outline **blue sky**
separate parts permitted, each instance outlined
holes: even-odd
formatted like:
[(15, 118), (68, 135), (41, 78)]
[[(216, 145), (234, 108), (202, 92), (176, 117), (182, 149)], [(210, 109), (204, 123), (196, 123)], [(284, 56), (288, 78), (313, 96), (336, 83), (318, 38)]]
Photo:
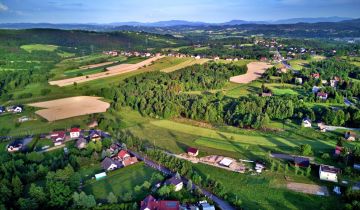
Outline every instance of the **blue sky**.
[(61, 23), (106, 23), (131, 21), (150, 22), (165, 20), (182, 20), (212, 22), (222, 22), (235, 19), (248, 20), (274, 20), (301, 17), (324, 17), (331, 16), (354, 17), (360, 17), (360, 0), (0, 0), (0, 22), (38, 22)]

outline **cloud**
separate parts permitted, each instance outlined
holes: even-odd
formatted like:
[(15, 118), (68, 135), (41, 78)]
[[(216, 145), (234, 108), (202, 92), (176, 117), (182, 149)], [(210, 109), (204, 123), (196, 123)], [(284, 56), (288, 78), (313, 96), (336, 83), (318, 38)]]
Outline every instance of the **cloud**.
[(4, 4), (0, 2), (0, 12), (4, 12), (8, 10), (9, 8)]

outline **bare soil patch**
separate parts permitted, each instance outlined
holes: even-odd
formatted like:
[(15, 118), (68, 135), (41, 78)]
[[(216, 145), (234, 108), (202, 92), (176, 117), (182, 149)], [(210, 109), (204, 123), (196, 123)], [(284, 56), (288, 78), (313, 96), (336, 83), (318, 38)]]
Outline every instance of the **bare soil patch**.
[(319, 195), (323, 195), (328, 196), (329, 194), (328, 190), (326, 186), (322, 186), (311, 184), (297, 183), (293, 182), (289, 182), (288, 184), (287, 182), (287, 188), (294, 191), (308, 194)]
[(159, 59), (165, 57), (163, 56), (156, 56), (135, 64), (121, 64), (107, 68), (107, 71), (89, 75), (85, 76), (81, 76), (68, 79), (59, 80), (55, 81), (50, 81), (49, 84), (52, 85), (57, 85), (61, 87), (65, 86), (72, 85), (75, 83), (82, 83), (98, 79), (103, 78), (109, 77), (126, 73), (138, 70), (142, 67), (150, 65), (153, 62)]
[(251, 82), (261, 77), (262, 74), (269, 68), (273, 66), (264, 62), (252, 62), (246, 65), (248, 69), (246, 74), (235, 76), (230, 78), (230, 81), (236, 83), (246, 84)]
[(95, 113), (99, 113), (106, 112), (110, 105), (109, 103), (101, 101), (99, 97), (81, 96), (73, 97), (54, 100), (36, 103), (28, 104), (30, 106), (41, 108), (46, 108), (41, 110), (34, 112), (49, 121), (54, 121), (79, 116), (91, 114)]

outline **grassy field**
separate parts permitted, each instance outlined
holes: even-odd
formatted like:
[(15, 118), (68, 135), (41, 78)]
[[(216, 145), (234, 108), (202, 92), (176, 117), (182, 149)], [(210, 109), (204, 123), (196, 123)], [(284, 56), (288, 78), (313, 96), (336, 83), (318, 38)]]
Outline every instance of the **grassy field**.
[(166, 68), (165, 68), (161, 70), (160, 71), (168, 73), (171, 72), (184, 68), (190, 66), (197, 64), (202, 64), (206, 63), (209, 59), (201, 59), (197, 60), (193, 58), (181, 58), (174, 61), (174, 65), (170, 67)]
[[(70, 128), (71, 126), (78, 125), (82, 127), (86, 127), (87, 116), (81, 116), (58, 121), (50, 123), (40, 117), (35, 115), (33, 111), (25, 111), (24, 113), (18, 114), (9, 114), (0, 116), (0, 120), (1, 128), (10, 129), (10, 133), (7, 135), (14, 136), (20, 136), (32, 134), (32, 135), (37, 134), (47, 133), (52, 131), (56, 129), (61, 129)], [(36, 120), (25, 122), (17, 125), (17, 119), (23, 116), (29, 116), (36, 119)]]
[(135, 186), (141, 185), (146, 181), (150, 181), (151, 176), (155, 173), (159, 173), (153, 169), (144, 165), (145, 164), (141, 162), (121, 169), (116, 170), (112, 172), (108, 173), (107, 177), (103, 179), (98, 181), (92, 180), (85, 184), (83, 190), (88, 194), (93, 194), (97, 200), (105, 200), (109, 193), (112, 192), (117, 196), (121, 197), (125, 194), (129, 192), (133, 192), (134, 193), (134, 197), (137, 201), (141, 200), (149, 193), (143, 190), (140, 192), (134, 192)]
[(33, 51), (45, 51), (52, 52), (58, 49), (58, 46), (54, 45), (37, 44), (31, 44), (29, 45), (22, 45), (20, 48), (30, 53)]
[[(216, 180), (223, 184), (223, 185), (227, 191), (236, 194), (241, 201), (245, 209), (269, 209), (273, 210), (282, 209), (340, 209), (339, 202), (335, 197), (323, 197), (293, 192), (284, 188), (285, 179), (283, 173), (266, 172), (260, 175), (254, 176), (247, 174), (240, 174), (201, 164), (197, 164), (193, 166), (199, 174), (205, 177), (209, 175), (211, 178)], [(299, 177), (301, 179), (305, 178)]]

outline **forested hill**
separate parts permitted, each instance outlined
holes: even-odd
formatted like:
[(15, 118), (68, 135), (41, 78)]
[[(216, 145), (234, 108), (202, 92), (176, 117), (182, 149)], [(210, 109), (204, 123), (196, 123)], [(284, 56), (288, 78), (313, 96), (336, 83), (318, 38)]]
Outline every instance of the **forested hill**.
[(179, 39), (169, 35), (159, 35), (142, 32), (130, 32), (126, 31), (118, 32), (97, 32), (74, 30), (43, 29), (28, 29), (26, 30), (0, 30), (0, 42), (8, 46), (19, 46), (25, 44), (37, 43), (38, 44), (48, 44), (68, 47), (85, 48), (92, 46), (98, 49), (132, 49), (139, 50), (149, 48), (159, 48), (184, 44), (184, 40)]

